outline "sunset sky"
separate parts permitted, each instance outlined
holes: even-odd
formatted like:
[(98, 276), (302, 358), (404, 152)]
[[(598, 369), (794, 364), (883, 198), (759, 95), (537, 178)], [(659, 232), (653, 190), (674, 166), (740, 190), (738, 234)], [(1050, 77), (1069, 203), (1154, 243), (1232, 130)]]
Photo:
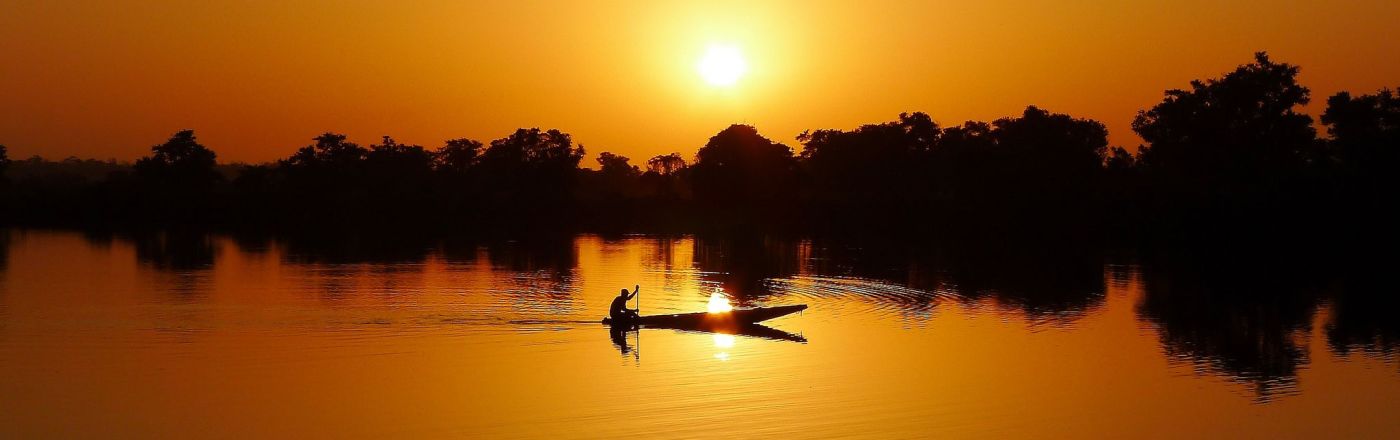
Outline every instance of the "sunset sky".
[[(0, 8), (0, 139), (14, 159), (31, 156), (135, 159), (178, 129), (190, 128), (225, 161), (261, 162), (285, 157), (323, 131), (343, 132), (364, 145), (386, 135), (435, 149), (447, 138), (496, 139), (519, 127), (557, 128), (572, 134), (593, 156), (606, 150), (640, 161), (676, 150), (688, 157), (710, 136), (731, 123), (752, 123), (765, 135), (800, 149), (793, 137), (805, 129), (842, 128), (894, 119), (899, 112), (924, 111), (945, 125), (1017, 114), (1028, 104), (1107, 123), (1113, 143), (1131, 148), (1139, 142), (1128, 126), (1135, 113), (1159, 101), (1162, 91), (1225, 72), (1265, 49), (1277, 60), (1302, 65), (1301, 80), (1313, 90), (1313, 114), (1337, 91), (1370, 92), (1400, 83), (1400, 1), (1232, 1), (1092, 2), (1082, 1), (734, 2), (432, 1), (410, 2), (330, 1), (125, 1), (7, 0)], [(700, 75), (701, 60), (716, 50), (739, 54), (744, 68), (731, 83)]]

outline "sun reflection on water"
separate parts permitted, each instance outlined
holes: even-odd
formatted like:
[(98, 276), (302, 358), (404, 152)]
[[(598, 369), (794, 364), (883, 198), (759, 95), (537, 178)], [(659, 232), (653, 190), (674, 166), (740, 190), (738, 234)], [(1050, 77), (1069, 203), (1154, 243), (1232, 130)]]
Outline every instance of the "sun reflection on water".
[[(728, 349), (733, 347), (735, 343), (735, 335), (717, 333), (712, 335), (713, 340), (715, 347), (722, 349)], [(719, 351), (713, 357), (721, 361), (728, 361), (730, 356), (727, 351)]]
[(718, 291), (715, 291), (711, 296), (707, 305), (707, 309), (709, 313), (722, 313), (731, 311), (733, 309), (727, 298)]
[(733, 335), (716, 333), (717, 334), (713, 334), (713, 338), (715, 346), (719, 348), (733, 348), (735, 341), (735, 336)]

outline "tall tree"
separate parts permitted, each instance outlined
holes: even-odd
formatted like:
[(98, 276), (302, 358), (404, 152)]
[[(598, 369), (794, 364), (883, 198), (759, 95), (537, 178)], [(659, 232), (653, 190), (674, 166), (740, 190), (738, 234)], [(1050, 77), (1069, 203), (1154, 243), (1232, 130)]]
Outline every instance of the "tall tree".
[(336, 223), (348, 218), (352, 213), (361, 212), (367, 205), (366, 197), (372, 186), (366, 176), (366, 159), (370, 150), (348, 140), (344, 134), (326, 132), (312, 139), (313, 143), (299, 149), (290, 157), (279, 162), (277, 169), (278, 179), (271, 179), (284, 185), (281, 191), (276, 192), (290, 212), (327, 224)]
[(1122, 173), (1127, 172), (1133, 168), (1136, 164), (1136, 157), (1125, 149), (1121, 147), (1113, 147), (1105, 158), (1104, 166), (1108, 171), (1116, 173)]
[(435, 167), (440, 170), (456, 173), (464, 173), (471, 169), (479, 162), (483, 145), (480, 141), (464, 138), (459, 138), (446, 141), (443, 147), (434, 153)]
[(508, 137), (492, 141), (482, 158), (483, 162), (491, 166), (503, 168), (522, 168), (530, 171), (549, 172), (571, 171), (576, 169), (584, 154), (583, 146), (574, 146), (570, 135), (554, 129), (543, 131), (537, 128), (529, 129), (518, 129)]
[[(6, 173), (11, 161), (9, 159), (7, 155), (7, 147), (0, 143), (0, 185), (5, 184), (8, 180)], [(1, 208), (0, 211), (4, 211)]]
[(347, 135), (329, 132), (323, 134), (313, 138), (314, 143), (300, 149), (284, 162), (292, 167), (324, 167), (341, 168), (356, 167), (365, 159), (370, 151), (355, 143), (347, 141)]
[(221, 175), (215, 170), (216, 162), (216, 153), (198, 143), (193, 130), (183, 130), (176, 133), (164, 143), (151, 147), (152, 154), (137, 161), (134, 166), (135, 173), (142, 178), (157, 185), (179, 187), (195, 190), (206, 190), (222, 179)]
[(1002, 118), (989, 123), (972, 122), (945, 130), (933, 155), (933, 168), (938, 183), (934, 185), (943, 199), (973, 210), (973, 214), (992, 215), (990, 209), (1010, 209), (1009, 215), (1028, 214), (1045, 215), (1052, 214), (1066, 220), (1091, 214), (1082, 210), (1096, 197), (1107, 149), (1107, 130), (1101, 122), (1048, 111), (1029, 105), (1019, 117)]
[(1142, 165), (1157, 173), (1168, 177), (1177, 184), (1189, 184), (1194, 187), (1206, 188), (1275, 179), (1304, 167), (1315, 144), (1316, 135), (1309, 116), (1298, 112), (1298, 108), (1309, 102), (1309, 89), (1297, 83), (1298, 66), (1273, 62), (1265, 52), (1258, 52), (1253, 63), (1242, 65), (1220, 78), (1192, 81), (1190, 90), (1175, 89), (1166, 91), (1164, 100), (1150, 109), (1139, 112), (1131, 127), (1149, 144), (1141, 153)]
[(574, 144), (570, 135), (554, 129), (545, 131), (537, 128), (515, 130), (509, 137), (493, 140), (482, 156), (480, 165), (499, 202), (526, 203), (533, 200), (542, 205), (557, 204), (570, 191), (578, 170), (578, 165), (585, 153), (583, 146)]
[(735, 124), (723, 130), (711, 138), (697, 153), (696, 163), (690, 169), (696, 196), (711, 202), (735, 203), (772, 202), (791, 198), (795, 190), (796, 182), (795, 158), (791, 148), (761, 136), (753, 126)]
[(811, 175), (813, 182), (812, 189), (818, 198), (846, 202), (887, 202), (896, 199), (920, 198), (925, 195), (924, 175), (929, 155), (941, 134), (938, 126), (926, 113), (901, 113), (897, 121), (862, 126), (853, 131), (821, 130), (804, 132), (796, 139), (804, 145), (801, 157), (805, 170)]
[(389, 136), (383, 136), (381, 143), (371, 146), (365, 157), (366, 162), (372, 172), (396, 179), (420, 179), (428, 177), (431, 173), (434, 163), (433, 154), (420, 146), (399, 143)]
[(605, 175), (627, 177), (634, 177), (641, 174), (640, 169), (636, 166), (630, 165), (630, 159), (626, 157), (608, 152), (602, 152), (596, 160), (600, 166), (600, 172)]
[(648, 172), (663, 176), (667, 176), (675, 174), (683, 170), (687, 167), (687, 163), (683, 157), (678, 153), (670, 153), (670, 154), (654, 156), (647, 161)]
[(1344, 169), (1355, 177), (1374, 177), (1396, 174), (1395, 166), (1400, 165), (1400, 97), (1387, 88), (1376, 93), (1354, 97), (1349, 92), (1341, 92), (1329, 98), (1327, 107), (1320, 120), (1328, 126), (1334, 153)]
[(1028, 106), (1019, 118), (1002, 118), (993, 122), (995, 143), (1005, 157), (1021, 168), (1019, 172), (1045, 179), (1070, 178), (1092, 175), (1102, 167), (1107, 147), (1107, 128), (1096, 120), (1075, 118), (1065, 114), (1055, 114), (1034, 106)]
[(10, 161), (7, 155), (7, 148), (4, 144), (0, 144), (0, 177), (3, 177), (3, 173), (9, 165)]

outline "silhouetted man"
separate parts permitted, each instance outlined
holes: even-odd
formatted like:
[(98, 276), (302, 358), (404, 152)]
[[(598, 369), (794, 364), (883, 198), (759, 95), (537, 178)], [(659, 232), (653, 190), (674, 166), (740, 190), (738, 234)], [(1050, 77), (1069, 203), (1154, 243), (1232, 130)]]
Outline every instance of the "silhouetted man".
[(627, 308), (627, 302), (637, 295), (640, 285), (636, 285), (631, 295), (624, 287), (616, 298), (611, 303), (609, 314), (613, 322), (633, 320), (638, 317), (638, 310)]

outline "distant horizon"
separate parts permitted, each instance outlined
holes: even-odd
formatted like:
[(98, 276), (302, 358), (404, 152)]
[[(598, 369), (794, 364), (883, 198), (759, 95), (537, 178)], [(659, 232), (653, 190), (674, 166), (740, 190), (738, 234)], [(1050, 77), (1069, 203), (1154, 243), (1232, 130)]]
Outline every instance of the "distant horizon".
[[(131, 163), (149, 153), (151, 145), (159, 144), (172, 133), (183, 130), (194, 130), (214, 150), (220, 152), (219, 164), (269, 164), (284, 159), (296, 150), (313, 142), (313, 138), (324, 133), (346, 133), (349, 141), (365, 145), (375, 143), (388, 136), (403, 144), (420, 145), (426, 148), (436, 148), (448, 139), (465, 138), (486, 141), (502, 137), (520, 128), (558, 129), (574, 136), (576, 142), (587, 148), (583, 168), (597, 169), (593, 160), (602, 151), (617, 152), (604, 146), (600, 149), (568, 128), (526, 124), (521, 126), (500, 129), (499, 134), (480, 136), (450, 136), (439, 139), (422, 141), (400, 137), (391, 133), (372, 135), (349, 131), (332, 129), (308, 132), (304, 139), (290, 141), (284, 146), (266, 148), (269, 158), (226, 159), (223, 150), (238, 152), (237, 146), (225, 146), (221, 149), (217, 142), (207, 140), (210, 136), (197, 127), (173, 127), (153, 137), (149, 143), (134, 145), (103, 145), (127, 154), (121, 156), (111, 155), (99, 157), (74, 154), (51, 154), (50, 151), (66, 151), (60, 150), (28, 148), (23, 144), (7, 144), (0, 138), (0, 145), (8, 145), (12, 160), (21, 160), (36, 156), (56, 161), (72, 157), (122, 163)], [(765, 130), (762, 126), (747, 121), (734, 121), (720, 125), (714, 132), (730, 125), (749, 125), (800, 152), (802, 146), (795, 139), (804, 131), (824, 129), (853, 130), (861, 126), (886, 122), (901, 113), (929, 112), (916, 109), (893, 112), (882, 119), (851, 123), (847, 126), (815, 127), (800, 130), (788, 137), (778, 136)], [(1322, 95), (1316, 88), (1312, 90), (1312, 102), (1302, 107), (1300, 112), (1313, 118), (1315, 125), (1325, 104), (1325, 98), (1339, 92), (1370, 93), (1385, 89), (1400, 90), (1400, 83), (1359, 90), (1337, 90)], [(1116, 130), (1113, 125), (1106, 122), (1110, 146), (1121, 147), (1135, 153), (1144, 140), (1132, 131), (1127, 123)], [(940, 125), (959, 125), (965, 122), (1013, 116), (1028, 106), (1034, 106), (1058, 112), (1100, 121), (1104, 119), (1028, 103), (1004, 115), (986, 118), (941, 119), (929, 113)], [(628, 156), (635, 160), (676, 152), (684, 153), (684, 149), (658, 150), (644, 156)], [(693, 150), (702, 147), (708, 135), (685, 147)], [(1146, 102), (1142, 109), (1146, 109), (1160, 100), (1160, 93), (1157, 100)], [(1318, 132), (1319, 138), (1329, 138), (1325, 130)], [(1189, 87), (1190, 79), (1183, 81), (1182, 88)], [(1130, 138), (1130, 143), (1118, 142), (1125, 137)], [(1222, 73), (1230, 68), (1222, 68)], [(1307, 69), (1303, 66), (1304, 75)]]
[[(157, 145), (171, 133), (191, 129), (204, 140), (204, 135), (197, 128), (184, 128), (171, 131), (143, 148), (134, 158), (105, 157), (87, 157), (72, 155), (58, 156), (39, 153), (23, 155), (24, 150), (7, 145), (11, 149), (10, 160), (24, 160), (37, 157), (50, 161), (60, 161), (71, 158), (100, 161), (128, 165), (149, 154), (150, 145)], [(599, 166), (595, 159), (603, 152), (621, 154), (611, 150), (597, 148), (581, 141), (568, 129), (560, 127), (527, 126), (505, 129), (500, 136), (465, 137), (469, 139), (485, 142), (506, 137), (515, 130), (536, 128), (542, 130), (557, 129), (574, 137), (575, 143), (585, 148), (584, 160), (579, 164), (579, 168), (596, 170)], [(217, 163), (221, 165), (270, 165), (286, 159), (300, 148), (313, 144), (316, 137), (326, 133), (346, 134), (346, 132), (334, 130), (324, 130), (307, 137), (304, 143), (288, 146), (284, 154), (264, 160), (232, 160), (225, 158), (217, 145), (208, 146), (218, 154)], [(1400, 91), (1400, 87), (1382, 87), (1374, 90), (1342, 90), (1319, 97), (1316, 91), (1312, 91), (1312, 101), (1299, 112), (1312, 118), (1314, 126), (1320, 128), (1322, 124), (1319, 118), (1321, 112), (1313, 112), (1308, 110), (1325, 106), (1326, 98), (1336, 93), (1348, 92), (1357, 95), (1386, 90)], [(463, 136), (445, 138), (434, 142), (414, 142), (390, 135), (371, 136), (367, 139), (359, 139), (347, 134), (347, 141), (366, 146), (380, 142), (387, 136), (400, 144), (421, 146), (430, 150), (440, 148), (446, 141), (463, 138)], [(1109, 147), (1121, 147), (1132, 153), (1137, 153), (1142, 141), (1138, 134), (1131, 134), (1139, 143), (1130, 145), (1117, 144), (1113, 142), (1115, 136), (1111, 127), (1108, 131)], [(803, 132), (830, 129), (846, 131), (854, 130), (862, 126), (887, 123), (896, 114), (885, 120), (862, 122), (849, 127), (824, 127), (807, 129)], [(694, 153), (687, 155), (684, 149), (657, 152), (646, 156), (626, 156), (635, 161), (644, 163), (647, 158), (678, 152), (687, 159), (693, 159)], [(770, 137), (776, 142), (787, 145), (795, 153), (802, 152), (802, 146), (798, 139), (800, 133), (787, 140), (777, 137)], [(934, 121), (944, 128), (978, 120), (962, 120), (952, 123), (933, 117)], [(762, 134), (770, 135), (759, 126), (743, 122), (732, 122), (720, 128), (738, 125), (752, 126)], [(1318, 139), (1332, 139), (1326, 129), (1318, 129), (1317, 134)], [(982, 120), (986, 122), (1006, 117), (1015, 117), (1017, 113)], [(1028, 103), (1020, 109), (1036, 107), (1051, 111), (1056, 111)], [(704, 142), (698, 142), (692, 149), (697, 150), (704, 146)], [(1074, 116), (1102, 122), (1096, 118), (1070, 114)], [(916, 110), (902, 113), (928, 113)]]

